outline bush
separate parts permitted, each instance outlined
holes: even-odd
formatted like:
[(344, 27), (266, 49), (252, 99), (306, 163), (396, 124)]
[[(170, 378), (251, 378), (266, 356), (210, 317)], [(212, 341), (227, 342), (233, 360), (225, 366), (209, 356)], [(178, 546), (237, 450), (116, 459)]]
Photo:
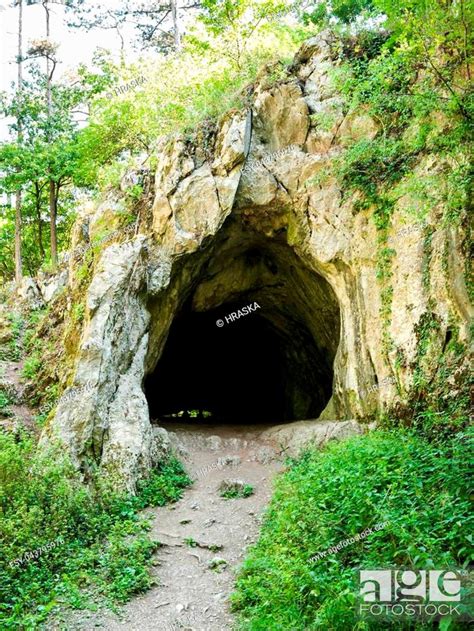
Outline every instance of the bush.
[(246, 484), (241, 488), (237, 487), (233, 488), (229, 488), (226, 490), (221, 491), (220, 496), (226, 499), (246, 498), (250, 496), (254, 493), (254, 489), (252, 485)]
[(37, 455), (31, 438), (24, 436), (17, 438), (10, 434), (0, 433), (0, 539), (2, 550), (0, 557), (0, 625), (2, 629), (19, 628), (33, 628), (60, 604), (83, 608), (98, 599), (110, 603), (122, 601), (150, 586), (151, 580), (148, 570), (153, 552), (159, 545), (148, 537), (149, 524), (138, 516), (138, 511), (148, 505), (161, 505), (180, 498), (182, 490), (190, 481), (179, 462), (172, 459), (162, 464), (140, 488), (137, 496), (119, 495), (83, 485), (67, 460)]
[(19, 361), (21, 354), (21, 339), (24, 326), (24, 322), (22, 318), (19, 314), (12, 312), (7, 315), (7, 322), (9, 322), (10, 336), (8, 341), (0, 346), (0, 360), (9, 361)]
[[(265, 519), (261, 536), (243, 566), (233, 599), (234, 608), (240, 611), (243, 629), (340, 630), (400, 627), (400, 621), (383, 620), (382, 627), (372, 626), (357, 616), (358, 570), (399, 566), (423, 569), (467, 566), (471, 545), (472, 519), (469, 506), (467, 435), (460, 434), (438, 447), (414, 435), (400, 430), (396, 432), (376, 432), (340, 443), (332, 443), (323, 451), (311, 451), (295, 462), (278, 481), (275, 494)], [(385, 527), (317, 561), (310, 561), (312, 556), (385, 521)]]
[(12, 402), (9, 394), (4, 388), (0, 387), (0, 416), (10, 416), (10, 412), (9, 407)]
[(41, 367), (42, 363), (41, 358), (39, 353), (34, 353), (34, 354), (26, 358), (24, 364), (22, 372), (22, 376), (27, 379), (31, 380), (35, 379)]

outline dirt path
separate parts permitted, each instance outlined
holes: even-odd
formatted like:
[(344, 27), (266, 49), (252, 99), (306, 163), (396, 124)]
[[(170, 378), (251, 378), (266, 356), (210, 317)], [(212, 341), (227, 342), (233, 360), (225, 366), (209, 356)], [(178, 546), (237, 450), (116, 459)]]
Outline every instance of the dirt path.
[[(258, 438), (261, 428), (256, 427), (230, 426), (225, 428), (207, 427), (198, 430), (184, 426), (169, 428), (173, 441), (180, 452), (182, 459), (195, 482), (192, 487), (186, 490), (181, 501), (171, 506), (153, 509), (154, 523), (151, 535), (164, 545), (157, 552), (153, 573), (158, 585), (142, 596), (136, 598), (124, 607), (120, 617), (110, 614), (85, 616), (83, 612), (81, 621), (69, 622), (67, 629), (86, 629), (99, 628), (111, 631), (126, 629), (132, 631), (170, 631), (174, 629), (186, 629), (196, 631), (224, 631), (233, 627), (233, 617), (229, 611), (228, 598), (233, 589), (236, 571), (243, 559), (247, 547), (257, 540), (262, 514), (272, 494), (272, 480), (282, 466), (276, 445)], [(226, 500), (219, 495), (218, 488), (223, 479), (238, 479), (252, 485), (256, 491), (248, 498)], [(219, 559), (226, 561), (215, 570), (208, 566)], [(185, 540), (196, 542), (192, 547)]]
[(9, 396), (14, 401), (8, 405), (8, 416), (4, 417), (0, 414), (0, 426), (10, 430), (13, 428), (25, 428), (35, 434), (39, 434), (39, 429), (34, 420), (35, 410), (24, 403), (24, 394), (25, 386), (22, 380), (23, 361), (0, 360), (0, 386)]

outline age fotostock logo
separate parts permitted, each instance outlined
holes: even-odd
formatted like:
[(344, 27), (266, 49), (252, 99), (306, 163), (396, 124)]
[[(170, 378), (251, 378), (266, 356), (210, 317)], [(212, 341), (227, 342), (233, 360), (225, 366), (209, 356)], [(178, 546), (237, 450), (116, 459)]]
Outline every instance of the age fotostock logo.
[(358, 609), (360, 613), (375, 616), (387, 615), (405, 617), (422, 616), (432, 618), (443, 616), (462, 616), (461, 603), (461, 590), (462, 574), (456, 570), (423, 570), (402, 569), (398, 570), (360, 570), (360, 595), (363, 601)]

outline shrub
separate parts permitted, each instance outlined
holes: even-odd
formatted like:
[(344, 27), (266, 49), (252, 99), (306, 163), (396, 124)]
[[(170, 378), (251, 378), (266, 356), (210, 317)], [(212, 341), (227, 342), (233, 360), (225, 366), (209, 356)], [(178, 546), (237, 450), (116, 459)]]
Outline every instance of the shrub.
[(42, 363), (39, 353), (35, 353), (30, 356), (26, 358), (24, 364), (22, 372), (22, 376), (27, 379), (31, 380), (35, 378), (41, 367)]
[(242, 488), (236, 487), (221, 491), (220, 496), (226, 499), (246, 498), (250, 496), (254, 493), (254, 489), (252, 485), (246, 484)]
[[(383, 620), (382, 627), (372, 626), (357, 616), (358, 570), (398, 566), (418, 568), (466, 567), (468, 563), (473, 519), (470, 515), (467, 442), (468, 435), (460, 434), (438, 447), (413, 434), (400, 430), (396, 433), (379, 431), (343, 442), (329, 444), (324, 451), (310, 451), (292, 465), (278, 481), (273, 499), (265, 519), (260, 539), (251, 551), (241, 571), (233, 601), (234, 609), (240, 611), (243, 629), (340, 630), (400, 627), (400, 621)], [(382, 522), (388, 522), (385, 527), (334, 553), (312, 562), (311, 557)]]
[(110, 603), (122, 601), (150, 586), (151, 580), (148, 569), (153, 551), (159, 546), (147, 534), (149, 524), (138, 516), (138, 511), (148, 505), (161, 505), (179, 498), (183, 489), (190, 481), (179, 462), (172, 459), (164, 463), (141, 485), (137, 496), (120, 495), (104, 489), (83, 486), (68, 460), (38, 455), (32, 440), (26, 436), (15, 437), (6, 433), (0, 433), (0, 540), (2, 551), (0, 558), (0, 625), (2, 629), (19, 628), (33, 628), (46, 618), (60, 603), (77, 607), (85, 607), (98, 599)]

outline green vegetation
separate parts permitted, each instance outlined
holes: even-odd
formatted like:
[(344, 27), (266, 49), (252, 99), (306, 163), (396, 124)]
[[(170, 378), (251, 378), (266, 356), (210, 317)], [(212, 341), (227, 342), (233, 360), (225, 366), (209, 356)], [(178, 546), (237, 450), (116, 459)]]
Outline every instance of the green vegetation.
[[(132, 64), (99, 50), (89, 68), (79, 67), (72, 83), (53, 74), (59, 59), (51, 41), (18, 53), (17, 64), (24, 81), (0, 98), (1, 115), (10, 122), (10, 137), (0, 145), (0, 281), (56, 271), (58, 252), (67, 247), (79, 197), (90, 200), (110, 194), (111, 207), (100, 223), (91, 226), (93, 240), (75, 253), (75, 290), (59, 298), (48, 313), (9, 314), (0, 360), (19, 361), (24, 354), (23, 376), (37, 386), (29, 401), (40, 406), (37, 422), (42, 426), (53, 409), (59, 393), (57, 367), (62, 366), (66, 384), (85, 316), (84, 290), (105, 243), (141, 227), (144, 202), (149, 194), (158, 153), (166, 150), (165, 135), (181, 135), (184, 145), (197, 138), (206, 153), (213, 145), (218, 120), (234, 109), (246, 107), (263, 64), (267, 86), (285, 80), (293, 52), (305, 37), (326, 28), (335, 33), (332, 53), (337, 63), (332, 79), (342, 98), (346, 121), (370, 119), (371, 132), (342, 139), (344, 149), (331, 164), (345, 198), (355, 197), (354, 211), (370, 218), (377, 232), (376, 280), (380, 285), (385, 360), (413, 370), (414, 379), (405, 404), (386, 412), (380, 420), (383, 430), (304, 455), (281, 477), (258, 544), (253, 548), (240, 576), (234, 602), (245, 630), (282, 630), (401, 628), (390, 618), (378, 626), (357, 616), (358, 570), (362, 568), (467, 566), (471, 547), (468, 479), (472, 433), (468, 430), (470, 377), (466, 344), (458, 338), (459, 325), (451, 314), (446, 340), (440, 340), (441, 320), (430, 297), (431, 267), (435, 252), (432, 220), (459, 232), (468, 262), (472, 200), (472, 126), (474, 115), (472, 80), (474, 5), (464, 0), (322, 0), (302, 3), (273, 0), (201, 0), (183, 36), (176, 23), (169, 33), (156, 27), (166, 3), (145, 7), (127, 3), (106, 15), (87, 16), (90, 3), (69, 1), (65, 5), (74, 9), (85, 27), (111, 19), (106, 28), (116, 28), (131, 19), (147, 47), (142, 57)], [(140, 487), (136, 496), (113, 493), (93, 471), (87, 487), (67, 460), (37, 453), (32, 437), (0, 431), (0, 628), (35, 628), (61, 607), (86, 608), (101, 602), (112, 607), (151, 585), (148, 567), (157, 544), (148, 537), (149, 524), (138, 511), (178, 500), (189, 479), (176, 459), (165, 461)], [(391, 243), (393, 212), (402, 199), (407, 220), (418, 223), (423, 247), (423, 290), (429, 299), (416, 328), (416, 351), (412, 366), (390, 338), (396, 244)], [(310, 557), (383, 521), (388, 525), (336, 553), (311, 562)], [(335, 124), (331, 113), (312, 113), (311, 124), (326, 132)], [(251, 496), (252, 485), (222, 491), (225, 499)], [(0, 389), (0, 415), (7, 417), (12, 403), (10, 392)], [(205, 410), (182, 410), (177, 418), (202, 419), (211, 415)], [(442, 268), (448, 272), (449, 254), (447, 239)], [(443, 620), (442, 629), (457, 629), (455, 622)], [(69, 312), (68, 329), (63, 331), (64, 313)]]
[[(232, 108), (242, 107), (247, 101), (246, 86), (254, 80), (262, 65), (278, 58), (289, 62), (295, 49), (308, 32), (302, 25), (291, 28), (280, 19), (292, 11), (292, 6), (273, 0), (238, 0), (224, 3), (205, 0), (197, 3), (198, 12), (178, 46), (170, 46), (168, 41), (159, 43), (158, 52), (150, 45), (138, 62), (127, 64), (123, 55), (118, 62), (104, 49), (97, 50), (90, 67), (78, 66), (74, 83), (54, 72), (60, 60), (55, 46), (42, 42), (18, 55), (17, 62), (24, 74), (22, 83), (11, 93), (0, 95), (0, 111), (11, 121), (9, 141), (0, 144), (0, 192), (10, 196), (21, 190), (20, 208), (15, 208), (11, 197), (3, 204), (0, 225), (0, 278), (7, 279), (26, 273), (33, 275), (40, 269), (54, 271), (58, 265), (56, 252), (66, 248), (75, 213), (78, 190), (90, 198), (105, 189), (112, 189), (126, 202), (125, 224), (136, 220), (135, 213), (129, 212), (140, 199), (145, 181), (156, 164), (156, 145), (162, 135), (181, 133), (188, 139), (202, 126), (204, 135), (211, 137), (216, 120)], [(128, 21), (141, 31), (154, 28), (149, 19), (159, 19), (161, 9), (127, 6), (116, 7), (115, 26)], [(111, 12), (92, 19), (90, 3), (72, 1), (65, 4), (74, 11), (82, 29), (111, 20)], [(140, 171), (139, 179), (124, 190), (120, 188), (125, 172), (130, 169)], [(53, 72), (49, 76), (40, 62), (48, 59), (53, 64)], [(21, 241), (21, 253), (15, 252), (14, 236)], [(79, 124), (78, 112), (86, 116), (85, 124)], [(280, 75), (284, 75), (285, 64), (280, 64)], [(159, 27), (151, 38), (163, 30)]]
[[(358, 618), (357, 603), (360, 569), (400, 567), (426, 568), (467, 567), (472, 553), (472, 517), (469, 495), (469, 450), (472, 446), (472, 432), (460, 433), (438, 445), (432, 444), (414, 434), (400, 430), (396, 432), (379, 431), (340, 443), (330, 443), (324, 451), (311, 451), (292, 463), (289, 469), (278, 481), (273, 499), (265, 519), (260, 540), (250, 552), (237, 583), (237, 591), (233, 598), (234, 609), (239, 612), (243, 629), (301, 630), (400, 629), (400, 620), (384, 619), (378, 626)], [(354, 543), (315, 561), (310, 557), (383, 522), (387, 522), (385, 527)], [(419, 621), (417, 628), (426, 628)]]
[(41, 367), (41, 358), (39, 354), (35, 354), (30, 356), (25, 360), (22, 375), (27, 379), (33, 380), (36, 376)]
[(414, 372), (412, 388), (407, 394), (408, 403), (404, 406), (398, 406), (389, 414), (382, 415), (381, 422), (386, 428), (411, 427), (421, 435), (432, 441), (448, 440), (454, 433), (465, 430), (470, 425), (471, 409), (471, 395), (473, 384), (473, 377), (469, 362), (466, 344), (458, 340), (458, 328), (454, 322), (448, 329), (444, 344), (439, 341), (440, 318), (431, 310), (432, 304), (429, 310), (422, 315), (415, 329), (417, 341), (417, 353), (412, 365)]
[(24, 326), (23, 318), (18, 314), (13, 312), (7, 315), (7, 319), (9, 332), (8, 341), (0, 346), (0, 360), (18, 361), (21, 354), (21, 345)]
[(228, 499), (245, 498), (250, 496), (254, 493), (254, 489), (252, 485), (246, 484), (241, 488), (236, 486), (235, 488), (231, 488), (224, 490), (220, 493), (221, 497)]
[(9, 407), (12, 402), (10, 394), (2, 387), (0, 387), (0, 416), (8, 417), (11, 413)]
[(93, 607), (96, 602), (111, 604), (121, 602), (152, 585), (148, 570), (153, 552), (160, 545), (148, 537), (149, 523), (137, 513), (147, 506), (160, 506), (179, 499), (183, 488), (191, 483), (179, 462), (172, 459), (162, 463), (140, 487), (136, 496), (120, 495), (100, 485), (86, 487), (68, 462), (57, 455), (39, 456), (30, 437), (0, 433), (0, 541), (2, 548), (0, 563), (0, 625), (2, 629), (35, 628), (61, 605), (78, 608)]

